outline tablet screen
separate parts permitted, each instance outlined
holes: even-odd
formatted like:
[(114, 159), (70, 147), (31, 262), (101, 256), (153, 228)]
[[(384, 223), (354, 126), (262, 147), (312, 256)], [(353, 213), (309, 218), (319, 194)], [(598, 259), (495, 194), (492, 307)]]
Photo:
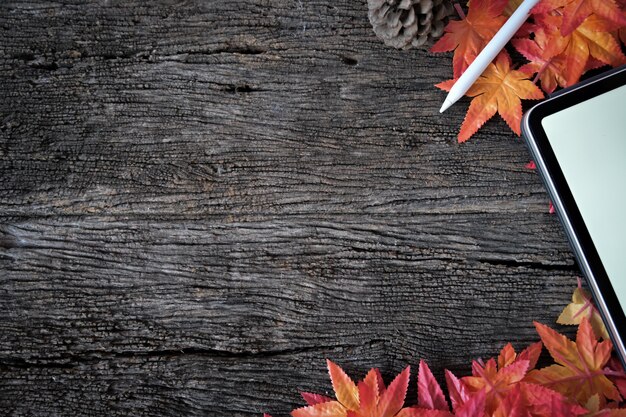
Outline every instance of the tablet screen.
[(623, 310), (626, 308), (626, 85), (613, 90), (543, 118), (541, 123), (590, 236)]

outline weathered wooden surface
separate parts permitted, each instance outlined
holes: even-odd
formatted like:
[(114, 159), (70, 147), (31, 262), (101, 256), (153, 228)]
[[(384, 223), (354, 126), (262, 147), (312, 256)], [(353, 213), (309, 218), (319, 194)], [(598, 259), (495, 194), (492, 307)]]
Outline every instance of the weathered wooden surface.
[(370, 30), (364, 1), (235, 0), (229, 1), (164, 1), (149, 6), (143, 1), (0, 2), (0, 411), (17, 416), (133, 415), (259, 416), (263, 410), (282, 416), (299, 404), (298, 390), (321, 391), (330, 389), (323, 358), (333, 358), (357, 378), (376, 365), (388, 376), (425, 357), (439, 376), (445, 367), (467, 373), (471, 358), (493, 356), (507, 339), (520, 347), (536, 339), (530, 320), (552, 322), (568, 298), (578, 272), (556, 219), (547, 213), (547, 198), (536, 174), (523, 167), (529, 157), (523, 144), (499, 121), (490, 122), (475, 138), (461, 146), (454, 141), (467, 101), (439, 115), (443, 94), (431, 86), (450, 75), (450, 57), (420, 51), (400, 52), (383, 47)]

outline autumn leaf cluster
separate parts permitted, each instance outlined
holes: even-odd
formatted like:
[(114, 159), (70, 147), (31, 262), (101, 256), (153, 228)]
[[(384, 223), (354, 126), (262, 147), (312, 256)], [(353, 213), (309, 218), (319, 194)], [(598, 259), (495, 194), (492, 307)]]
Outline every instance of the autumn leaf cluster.
[[(417, 377), (417, 405), (405, 406), (410, 379), (410, 366), (406, 368), (386, 386), (379, 369), (371, 369), (361, 381), (354, 382), (339, 365), (327, 359), (327, 364), (335, 398), (304, 392), (302, 396), (308, 405), (291, 411), (291, 417), (567, 417), (572, 416), (595, 417), (626, 417), (626, 408), (620, 408), (626, 393), (626, 376), (620, 362), (612, 356), (613, 346), (588, 293), (578, 285), (571, 302), (565, 309), (557, 321), (563, 324), (577, 324), (579, 328), (574, 341), (543, 324), (535, 322), (535, 329), (542, 340), (517, 353), (510, 343), (503, 347), (497, 358), (473, 361), (471, 375), (459, 378), (449, 371), (445, 371), (447, 396), (424, 360), (419, 362)], [(536, 366), (544, 346), (554, 362), (544, 367)]]
[[(544, 95), (541, 90), (549, 94), (559, 87), (567, 87), (577, 83), (585, 72), (607, 65), (614, 67), (626, 63), (626, 59), (620, 41), (626, 44), (626, 0), (541, 0), (531, 11), (531, 16), (528, 22), (522, 26), (511, 42), (512, 47), (528, 61), (516, 69), (506, 49), (488, 67), (466, 94), (473, 98), (458, 136), (459, 143), (466, 141), (488, 120), (497, 112), (519, 137), (522, 112), (521, 99), (542, 99)], [(466, 14), (459, 8), (462, 20), (451, 20), (446, 28), (444, 36), (432, 47), (432, 52), (443, 52), (454, 51), (453, 62), (453, 79), (436, 85), (441, 89), (448, 90), (487, 44), (522, 0), (469, 0)]]

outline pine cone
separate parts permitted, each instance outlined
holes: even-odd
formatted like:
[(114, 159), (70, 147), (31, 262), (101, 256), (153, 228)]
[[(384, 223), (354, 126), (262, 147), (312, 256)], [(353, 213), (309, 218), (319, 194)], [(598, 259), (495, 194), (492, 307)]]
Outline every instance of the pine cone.
[(427, 47), (442, 35), (449, 16), (453, 11), (451, 0), (368, 0), (368, 15), (375, 33), (386, 45), (401, 49)]

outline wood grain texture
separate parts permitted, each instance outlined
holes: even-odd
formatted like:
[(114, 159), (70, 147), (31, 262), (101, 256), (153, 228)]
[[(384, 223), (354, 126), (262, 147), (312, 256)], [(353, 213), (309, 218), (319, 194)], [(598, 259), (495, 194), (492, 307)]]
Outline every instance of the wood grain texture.
[(520, 347), (537, 339), (530, 320), (552, 323), (570, 295), (578, 271), (556, 218), (547, 213), (547, 197), (535, 173), (523, 167), (530, 156), (501, 120), (493, 120), (467, 144), (455, 143), (467, 100), (441, 115), (437, 111), (444, 95), (432, 86), (450, 75), (450, 57), (421, 51), (401, 52), (385, 48), (374, 36), (367, 20), (365, 1), (234, 0), (230, 1), (97, 1), (0, 2), (0, 393), (1, 413), (16, 416), (170, 416), (258, 416), (265, 410), (281, 416), (302, 403), (297, 391), (329, 391), (324, 359), (330, 357), (358, 378), (375, 365), (388, 377), (424, 357), (439, 377), (445, 368), (467, 373), (472, 358), (493, 356), (508, 339)]

